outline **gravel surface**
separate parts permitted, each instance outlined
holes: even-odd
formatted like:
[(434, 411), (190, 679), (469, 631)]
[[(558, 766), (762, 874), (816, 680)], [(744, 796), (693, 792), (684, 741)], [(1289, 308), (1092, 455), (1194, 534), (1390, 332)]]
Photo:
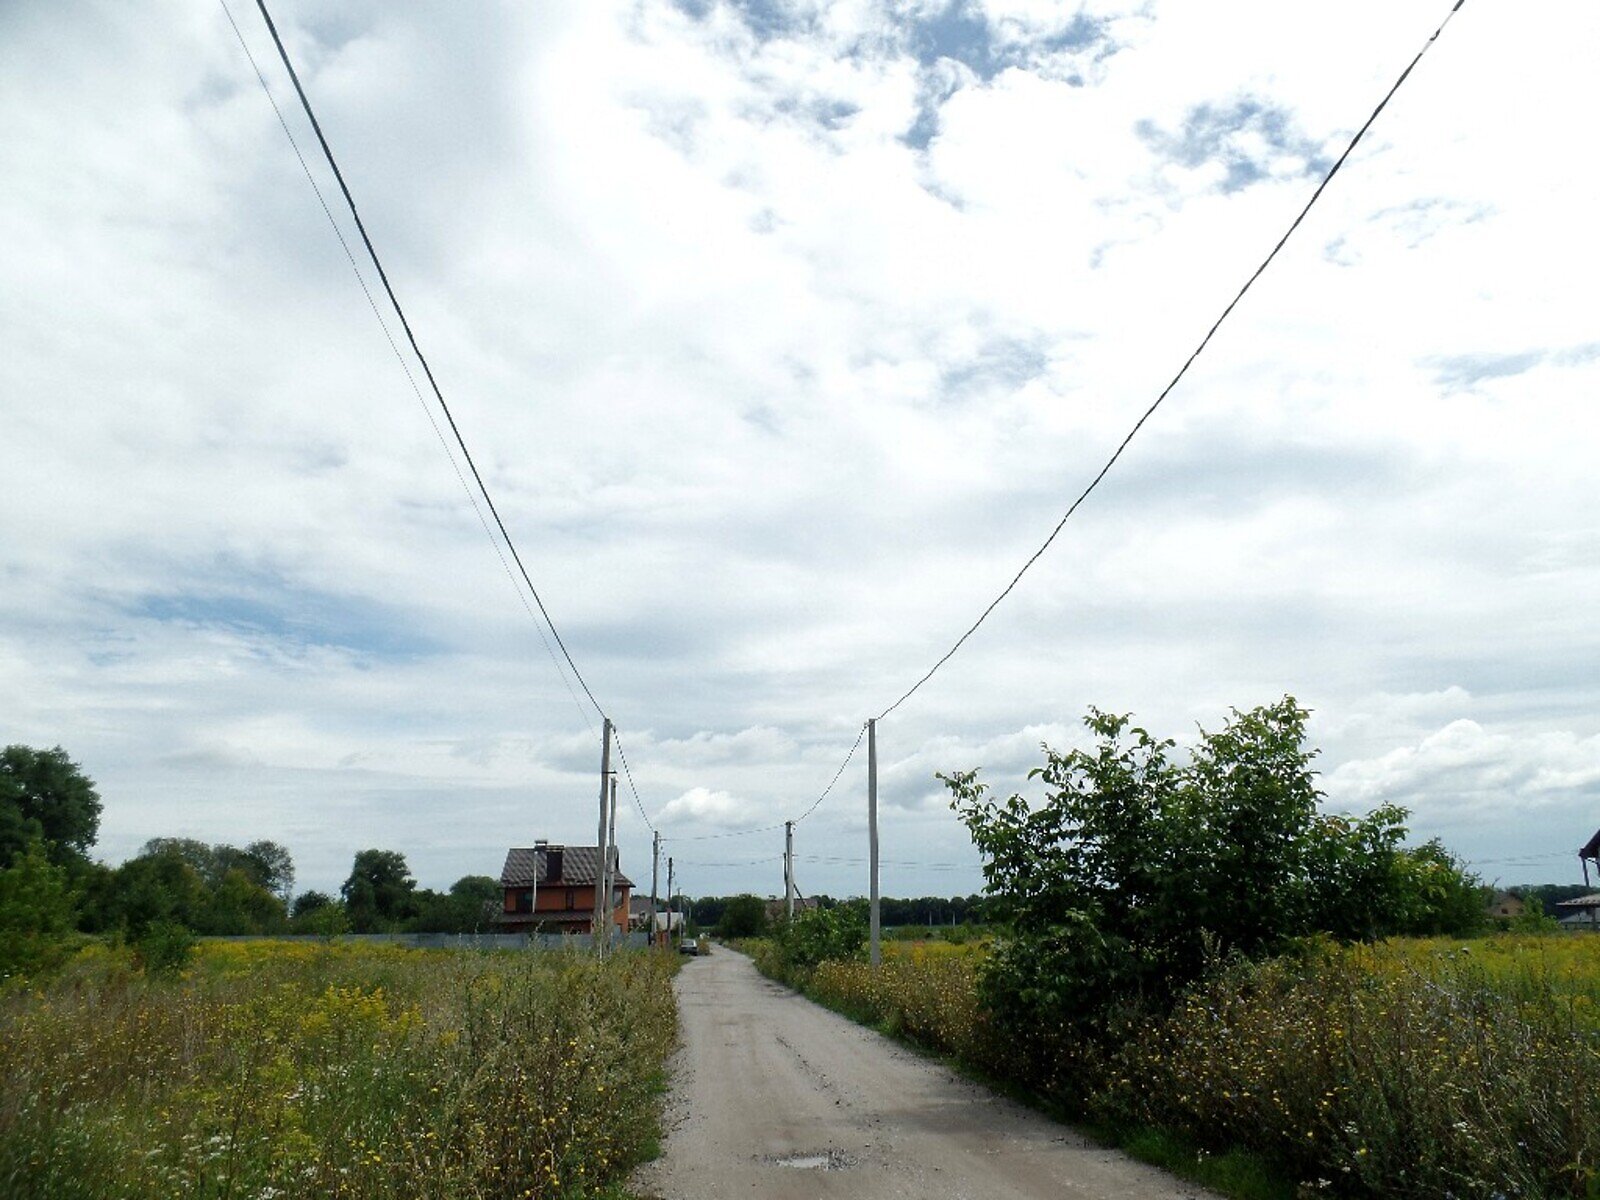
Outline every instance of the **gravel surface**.
[(684, 1042), (674, 1061), (663, 1157), (637, 1171), (632, 1185), (643, 1195), (669, 1200), (719, 1200), (730, 1197), (793, 1198), (1031, 1200), (1068, 1197), (1144, 1200), (1213, 1195), (1088, 1141), (1070, 1129), (1005, 1099), (758, 975), (749, 959), (719, 946), (711, 956), (687, 962), (676, 980)]

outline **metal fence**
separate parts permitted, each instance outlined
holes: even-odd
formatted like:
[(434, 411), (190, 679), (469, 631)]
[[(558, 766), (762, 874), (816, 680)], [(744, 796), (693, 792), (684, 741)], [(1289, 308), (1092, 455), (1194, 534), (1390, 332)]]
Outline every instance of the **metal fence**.
[[(592, 934), (499, 933), (486, 934), (407, 933), (386, 934), (346, 934), (329, 937), (312, 934), (256, 935), (232, 935), (201, 938), (202, 941), (231, 942), (278, 941), (289, 942), (326, 942), (360, 944), (385, 944), (418, 949), (503, 950), (556, 950), (563, 949), (586, 950), (593, 948), (594, 939)], [(608, 945), (615, 948), (643, 949), (649, 946), (648, 933), (640, 931), (613, 937)]]

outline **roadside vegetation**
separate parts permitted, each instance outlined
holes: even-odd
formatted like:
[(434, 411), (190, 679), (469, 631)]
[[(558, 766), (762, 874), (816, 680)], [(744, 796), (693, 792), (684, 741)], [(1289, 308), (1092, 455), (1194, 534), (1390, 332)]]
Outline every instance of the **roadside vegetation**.
[(844, 1013), (940, 1054), (1055, 1111), (1089, 1122), (1134, 1151), (1240, 1196), (1600, 1197), (1600, 937), (1556, 934), (1486, 936), (1483, 889), (1438, 843), (1406, 847), (1403, 811), (1387, 806), (1359, 818), (1321, 812), (1304, 737), (1305, 712), (1288, 699), (1235, 717), (1178, 761), (1173, 747), (1119, 717), (1090, 712), (1091, 749), (1045, 753), (1043, 803), (993, 799), (972, 771), (944, 779), (985, 861), (992, 937), (974, 945), (886, 943), (879, 971), (864, 963), (865, 916), (848, 906), (804, 914), (749, 947), (761, 969)]
[(17, 1200), (143, 1200), (147, 1198), (424, 1197), (609, 1197), (633, 1164), (655, 1153), (665, 1058), (674, 1041), (676, 1016), (670, 983), (675, 956), (622, 953), (604, 961), (562, 952), (496, 954), (331, 944), (205, 944), (158, 969), (125, 950), (96, 945), (79, 952), (46, 983), (0, 994), (0, 1192)]

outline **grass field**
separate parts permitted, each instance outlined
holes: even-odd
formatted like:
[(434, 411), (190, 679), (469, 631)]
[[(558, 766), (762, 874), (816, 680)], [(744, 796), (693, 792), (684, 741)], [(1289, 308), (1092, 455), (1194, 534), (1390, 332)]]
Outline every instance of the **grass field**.
[(196, 1197), (259, 1200), (309, 1196), (467, 1198), (607, 1196), (634, 1163), (654, 1152), (665, 1059), (676, 1035), (670, 957), (624, 953), (604, 962), (566, 953), (480, 953), (257, 942), (206, 946), (177, 977), (145, 976), (124, 953), (91, 947), (41, 990), (14, 990), (0, 999), (0, 1193), (15, 1200)]
[[(1208, 1182), (1207, 1162), (1246, 1154), (1234, 1173), (1255, 1162), (1267, 1163), (1292, 1194), (1479, 1198), (1600, 1198), (1600, 936), (1502, 936), (1470, 940), (1398, 940), (1374, 946), (1318, 946), (1295, 958), (1234, 966), (1190, 993), (1167, 1019), (1137, 1022), (1108, 1054), (1101, 1086), (1077, 1098), (1074, 1111), (1118, 1136), (1161, 1143), (1165, 1165), (1182, 1166), (1173, 1147), (1186, 1148)], [(979, 980), (983, 948), (904, 943), (886, 945), (883, 967), (875, 973), (862, 962), (824, 963), (791, 980), (831, 1007), (1003, 1080), (1014, 1048), (999, 1043), (983, 1013)], [(1233, 1191), (1237, 1195), (1285, 1194), (1269, 1179)]]

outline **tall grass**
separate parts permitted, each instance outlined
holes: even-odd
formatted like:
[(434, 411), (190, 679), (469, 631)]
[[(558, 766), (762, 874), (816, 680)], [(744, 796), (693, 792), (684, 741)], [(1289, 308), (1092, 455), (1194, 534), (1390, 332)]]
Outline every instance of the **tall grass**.
[(1104, 1111), (1165, 1125), (1214, 1148), (1248, 1147), (1338, 1194), (1431, 1197), (1593, 1197), (1600, 1188), (1600, 938), (1553, 938), (1480, 940), (1469, 944), (1415, 943), (1319, 950), (1302, 961), (1285, 960), (1228, 970), (1190, 993), (1169, 1018), (1130, 1042), (1097, 1105)]
[(253, 943), (206, 946), (190, 969), (172, 980), (144, 975), (125, 956), (102, 949), (82, 954), (52, 984), (0, 998), (0, 1193), (18, 1200), (109, 1200), (179, 1196), (236, 1200), (310, 1196), (384, 1198), (582, 1197), (599, 1194), (653, 1147), (664, 1060), (676, 1035), (668, 957), (622, 954), (604, 962), (566, 953), (504, 954)]

